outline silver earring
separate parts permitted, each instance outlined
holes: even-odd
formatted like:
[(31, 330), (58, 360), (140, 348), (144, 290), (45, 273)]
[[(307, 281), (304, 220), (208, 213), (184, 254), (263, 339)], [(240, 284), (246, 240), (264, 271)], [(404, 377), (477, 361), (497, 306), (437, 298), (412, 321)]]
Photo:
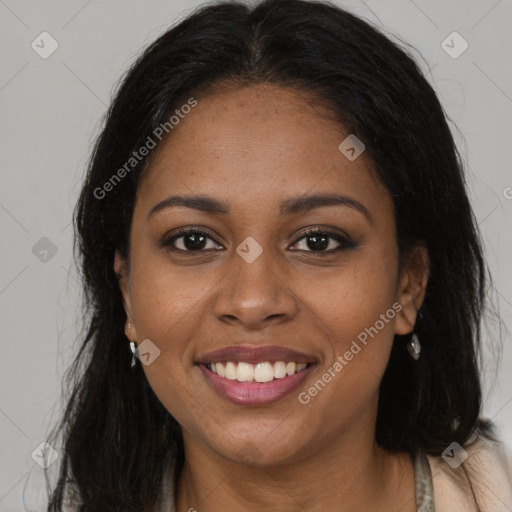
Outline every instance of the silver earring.
[(407, 348), (412, 358), (417, 361), (419, 359), (421, 352), (421, 345), (419, 341), (418, 337), (416, 333), (413, 333), (412, 337), (408, 344), (407, 343)]
[(137, 348), (136, 344), (134, 341), (130, 341), (130, 348), (133, 354), (131, 362), (131, 368), (133, 369), (136, 365), (136, 356), (135, 356)]

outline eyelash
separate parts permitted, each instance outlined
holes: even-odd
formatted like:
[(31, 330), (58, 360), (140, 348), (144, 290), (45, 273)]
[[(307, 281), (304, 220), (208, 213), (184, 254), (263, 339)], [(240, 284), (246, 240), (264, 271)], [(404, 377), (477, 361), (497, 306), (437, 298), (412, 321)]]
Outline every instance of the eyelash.
[[(306, 252), (316, 254), (325, 254), (327, 255), (339, 252), (346, 249), (351, 249), (356, 247), (356, 245), (350, 237), (346, 236), (330, 231), (319, 228), (312, 228), (302, 233), (295, 241), (293, 245), (306, 238), (316, 235), (321, 235), (333, 239), (340, 244), (337, 248), (328, 251), (298, 250), (298, 252)], [(186, 228), (181, 230), (180, 230), (172, 236), (164, 239), (161, 243), (161, 246), (176, 252), (187, 253), (200, 253), (205, 252), (205, 249), (195, 250), (184, 250), (173, 247), (173, 243), (178, 239), (190, 234), (196, 234), (201, 235), (212, 240), (217, 244), (218, 244), (207, 231), (205, 231), (199, 228)]]

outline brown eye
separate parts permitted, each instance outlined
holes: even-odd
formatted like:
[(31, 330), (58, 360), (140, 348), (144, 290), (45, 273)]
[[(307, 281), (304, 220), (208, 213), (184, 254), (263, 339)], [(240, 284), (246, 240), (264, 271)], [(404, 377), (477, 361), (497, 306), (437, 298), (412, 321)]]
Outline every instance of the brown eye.
[[(162, 246), (168, 247), (172, 250), (184, 252), (200, 252), (200, 251), (223, 248), (216, 243), (207, 232), (195, 229), (190, 229), (188, 230), (184, 230), (163, 241)], [(207, 242), (211, 242), (209, 246)]]
[(355, 246), (354, 242), (347, 237), (340, 234), (318, 229), (313, 229), (303, 234), (295, 243), (295, 245), (306, 239), (306, 241), (301, 248), (295, 249), (308, 252), (327, 253), (337, 252), (349, 248), (354, 248)]

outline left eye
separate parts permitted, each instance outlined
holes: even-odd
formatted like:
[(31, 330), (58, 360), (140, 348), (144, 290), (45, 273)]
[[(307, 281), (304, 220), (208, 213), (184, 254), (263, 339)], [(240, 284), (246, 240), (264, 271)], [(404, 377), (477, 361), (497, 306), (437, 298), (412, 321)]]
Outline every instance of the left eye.
[[(306, 233), (294, 244), (296, 245), (302, 242), (303, 246), (297, 250), (304, 250), (307, 252), (330, 252), (328, 253), (336, 252), (345, 248), (353, 247), (353, 243), (348, 238), (336, 233), (329, 232), (318, 230), (314, 230)], [(338, 245), (332, 248), (333, 243)], [(304, 244), (308, 248), (304, 249)], [(306, 240), (306, 243), (301, 241)]]

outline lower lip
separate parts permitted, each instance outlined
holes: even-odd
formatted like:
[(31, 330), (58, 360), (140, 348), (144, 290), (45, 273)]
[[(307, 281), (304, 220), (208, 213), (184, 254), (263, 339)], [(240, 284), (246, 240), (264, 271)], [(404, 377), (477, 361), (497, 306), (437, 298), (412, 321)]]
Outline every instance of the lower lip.
[(270, 404), (283, 398), (291, 393), (298, 388), (301, 383), (308, 377), (315, 368), (317, 364), (312, 364), (302, 371), (293, 375), (263, 383), (249, 382), (241, 382), (224, 378), (209, 370), (205, 364), (202, 363), (198, 365), (200, 369), (210, 385), (222, 396), (233, 403), (238, 405), (255, 406)]

